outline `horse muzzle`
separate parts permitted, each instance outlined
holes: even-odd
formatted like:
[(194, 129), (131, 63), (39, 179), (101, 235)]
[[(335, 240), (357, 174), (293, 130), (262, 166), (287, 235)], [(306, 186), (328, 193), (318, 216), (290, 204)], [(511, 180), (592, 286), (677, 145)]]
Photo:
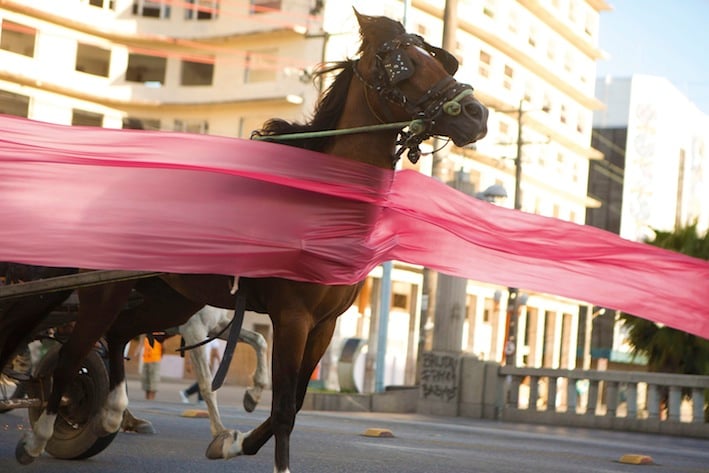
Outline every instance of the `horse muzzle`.
[(438, 117), (434, 120), (433, 133), (450, 137), (455, 145), (461, 147), (470, 144), (479, 140), (486, 136), (487, 132), (488, 109), (483, 105), (470, 93), (463, 96), (456, 100), (455, 98), (445, 103), (442, 108)]

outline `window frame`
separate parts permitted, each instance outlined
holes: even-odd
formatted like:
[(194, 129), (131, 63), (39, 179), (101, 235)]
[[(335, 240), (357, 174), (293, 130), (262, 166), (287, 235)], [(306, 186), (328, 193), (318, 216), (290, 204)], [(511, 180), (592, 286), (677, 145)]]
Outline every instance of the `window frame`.
[[(3, 18), (0, 22), (0, 49), (32, 58), (34, 58), (37, 44), (37, 30), (32, 27)], [(16, 46), (25, 44), (25, 42), (31, 45), (31, 51), (21, 50)], [(13, 25), (8, 27), (8, 25)]]

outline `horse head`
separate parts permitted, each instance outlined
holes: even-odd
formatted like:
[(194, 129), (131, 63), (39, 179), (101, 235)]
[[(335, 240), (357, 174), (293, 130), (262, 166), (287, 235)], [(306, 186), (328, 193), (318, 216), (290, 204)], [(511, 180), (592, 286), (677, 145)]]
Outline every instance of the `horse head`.
[[(458, 146), (465, 146), (486, 136), (488, 111), (474, 96), (472, 86), (457, 81), (453, 77), (458, 68), (458, 61), (453, 55), (443, 49), (432, 46), (418, 35), (408, 34), (400, 23), (385, 17), (373, 17), (360, 14), (355, 10), (355, 14), (359, 23), (361, 36), (360, 59), (354, 64), (355, 74), (365, 85), (365, 97), (372, 111), (381, 121), (414, 120), (408, 132), (403, 133), (401, 144), (404, 148), (415, 149), (414, 153), (409, 152), (409, 157), (414, 163), (418, 158), (417, 147), (422, 141), (433, 136), (447, 136)], [(376, 96), (374, 101), (369, 96)]]

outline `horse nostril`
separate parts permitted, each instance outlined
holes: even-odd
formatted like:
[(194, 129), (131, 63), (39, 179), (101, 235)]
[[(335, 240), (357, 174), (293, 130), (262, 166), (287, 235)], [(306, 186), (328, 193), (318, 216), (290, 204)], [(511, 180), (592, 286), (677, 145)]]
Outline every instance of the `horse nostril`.
[(476, 101), (477, 102), (471, 102), (465, 105), (465, 113), (472, 118), (482, 120), (487, 114), (487, 109), (483, 105)]

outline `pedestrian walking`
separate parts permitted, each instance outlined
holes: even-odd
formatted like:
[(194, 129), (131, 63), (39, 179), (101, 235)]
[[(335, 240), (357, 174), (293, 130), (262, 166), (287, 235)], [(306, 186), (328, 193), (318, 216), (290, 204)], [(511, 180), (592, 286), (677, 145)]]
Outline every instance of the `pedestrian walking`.
[(146, 336), (143, 342), (143, 350), (142, 359), (143, 363), (142, 370), (142, 385), (147, 400), (153, 400), (155, 398), (160, 380), (160, 368), (162, 359), (163, 349), (162, 344), (158, 341), (153, 339), (151, 343)]
[[(213, 339), (206, 345), (207, 356), (209, 368), (211, 373), (215, 373), (219, 366), (222, 356), (222, 348), (218, 339)], [(200, 403), (204, 401), (200, 390), (198, 381), (196, 381), (187, 388), (178, 392), (180, 398), (183, 403), (190, 403), (190, 396), (197, 394), (197, 402)]]

